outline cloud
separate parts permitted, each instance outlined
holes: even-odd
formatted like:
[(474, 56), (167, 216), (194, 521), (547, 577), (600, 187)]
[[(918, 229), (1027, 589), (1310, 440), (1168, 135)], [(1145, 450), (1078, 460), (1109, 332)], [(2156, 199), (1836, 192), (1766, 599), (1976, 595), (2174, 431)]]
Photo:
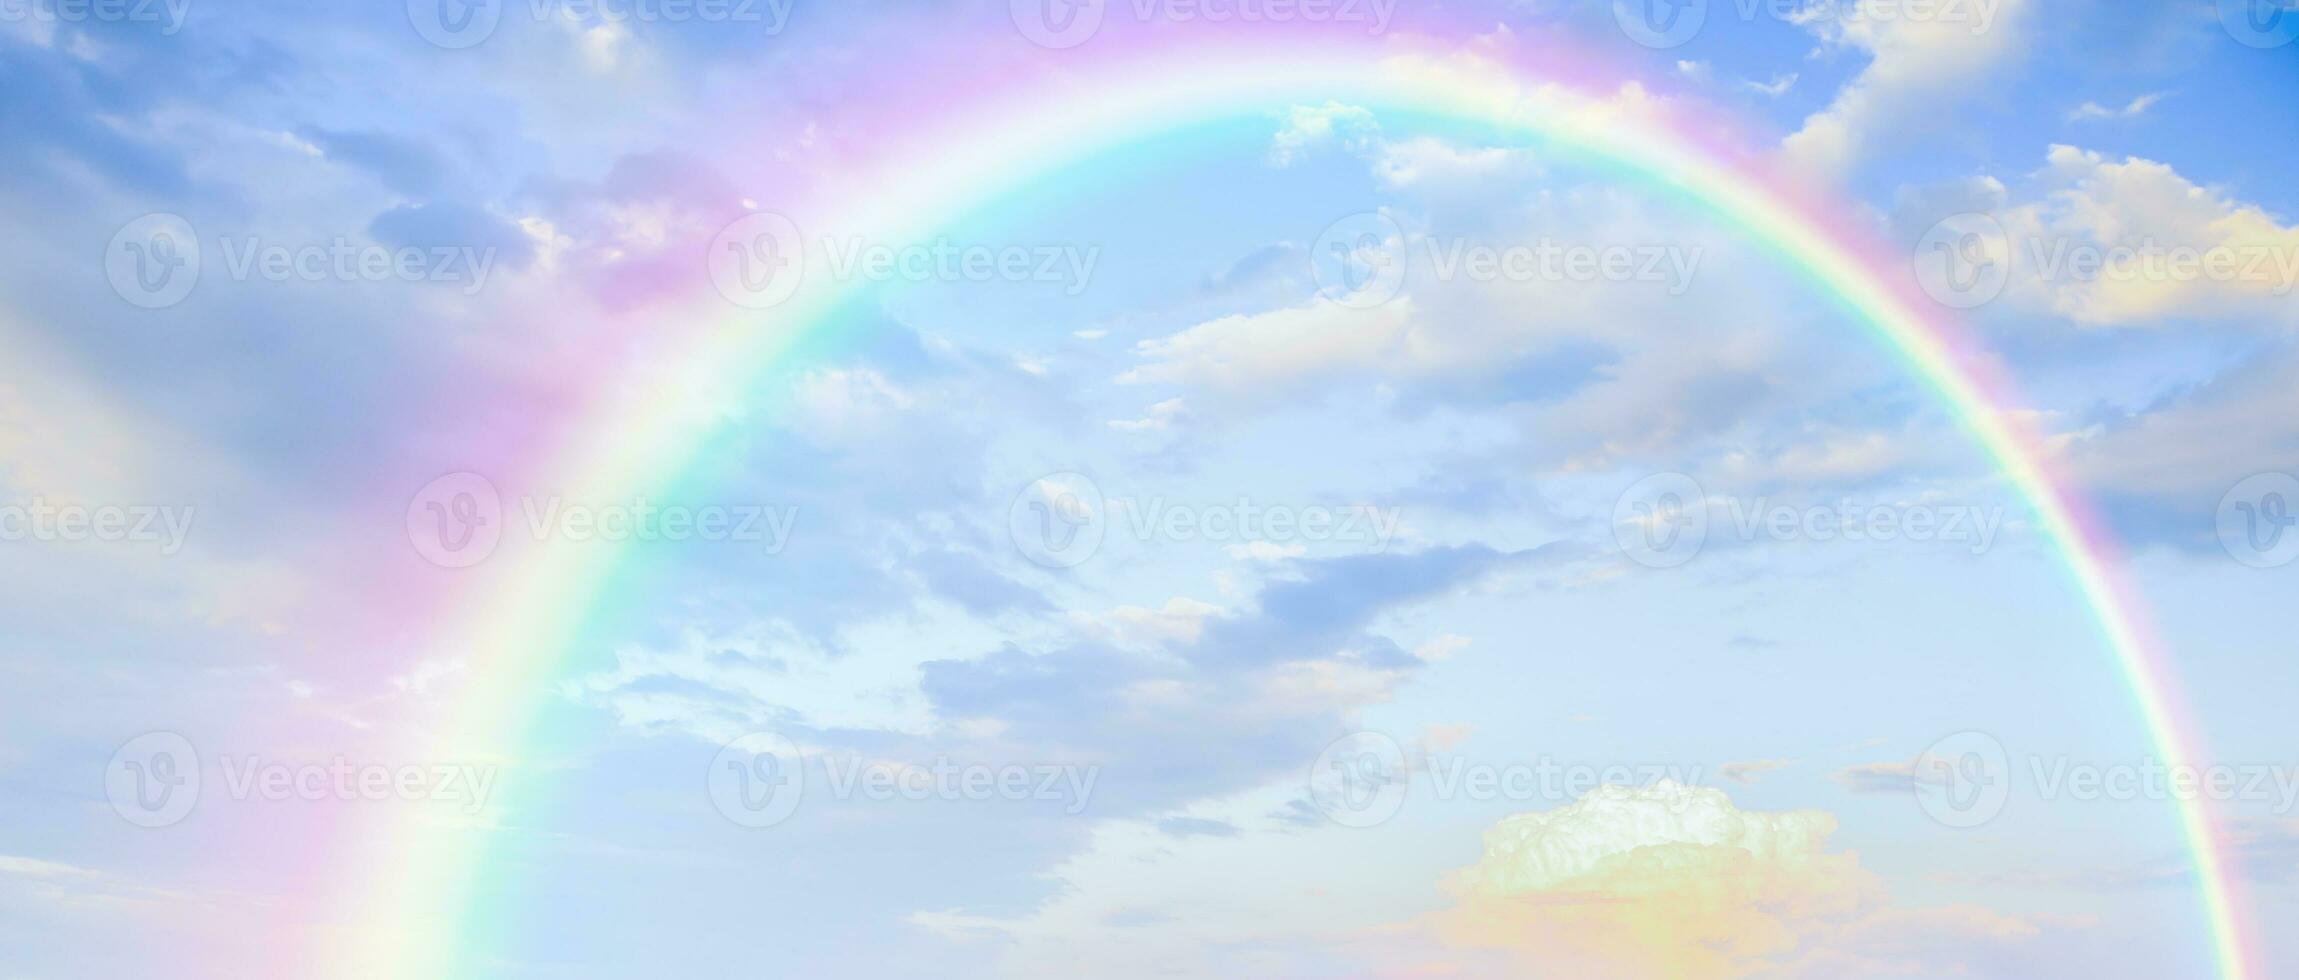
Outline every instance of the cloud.
[(1759, 82), (1752, 80), (1742, 80), (1742, 87), (1750, 91), (1772, 98), (1777, 98), (1785, 94), (1799, 80), (1799, 73), (1789, 72), (1776, 75), (1768, 82)]
[(319, 150), (327, 159), (344, 163), (370, 173), (390, 189), (410, 196), (427, 197), (438, 191), (445, 180), (445, 164), (431, 148), (418, 141), (382, 132), (331, 129), (317, 125), (296, 129), (295, 136)]
[(1171, 836), (1182, 838), (1199, 836), (1232, 837), (1240, 833), (1240, 829), (1233, 824), (1224, 821), (1178, 816), (1158, 820), (1158, 828)]
[(1832, 772), (1830, 777), (1853, 793), (1884, 795), (1914, 793), (1918, 776), (1917, 764), (1913, 762), (1880, 762), (1851, 765)]
[(1778, 759), (1764, 759), (1726, 763), (1719, 767), (1719, 773), (1725, 778), (1743, 785), (1752, 785), (1765, 773), (1784, 769), (1794, 764), (1794, 760)]
[(1394, 141), (1385, 137), (1376, 118), (1368, 109), (1329, 101), (1321, 106), (1294, 106), (1284, 114), (1284, 123), (1272, 139), (1271, 161), (1279, 167), (1290, 166), (1314, 149), (1335, 145), (1370, 162), (1373, 173), (1391, 187), (1454, 183), (1491, 176), (1529, 158), (1523, 151), (1508, 148), (1468, 146), (1426, 135)]
[[(2026, 308), (2047, 311), (2086, 325), (2154, 325), (2189, 317), (2246, 318), (2287, 327), (2299, 324), (2299, 229), (2263, 209), (2194, 183), (2167, 164), (2139, 157), (2114, 158), (2072, 146), (2054, 144), (2038, 177), (2049, 192), (2043, 199), (2006, 209), (2001, 216), (2014, 276), (2006, 295)], [(2107, 262), (2093, 269), (2085, 261), (2095, 254)]]
[(369, 230), (379, 243), (392, 247), (468, 249), (479, 253), (489, 265), (496, 262), (514, 268), (523, 267), (534, 258), (535, 244), (521, 227), (478, 208), (455, 204), (421, 204), (396, 207), (374, 217)]
[(1417, 339), (1416, 306), (1408, 296), (1371, 309), (1352, 308), (1319, 295), (1300, 305), (1260, 313), (1223, 316), (1166, 337), (1139, 342), (1135, 352), (1145, 363), (1118, 376), (1121, 384), (1158, 383), (1199, 385), (1243, 393), (1345, 370), (1363, 370), (1386, 363), (1406, 368), (1427, 364), (1430, 352)]
[(1662, 781), (1645, 787), (1605, 786), (1562, 809), (1511, 816), (1486, 832), (1483, 857), (1447, 882), (1457, 904), (1427, 916), (1419, 923), (1456, 948), (1502, 951), (1520, 976), (1725, 978), (1758, 975), (1856, 976), (1916, 972), (1932, 975), (1969, 972), (1964, 958), (1989, 942), (2024, 938), (2040, 931), (2031, 923), (1973, 907), (1911, 909), (1894, 906), (1879, 880), (1852, 852), (1827, 849), (1837, 820), (1821, 811), (1756, 812), (1738, 809), (1723, 792)]
[(2067, 434), (2056, 443), (2073, 472), (2128, 517), (2153, 527), (2134, 527), (2150, 539), (2163, 539), (2162, 528), (2183, 528), (2199, 542), (2212, 536), (2210, 515), (2224, 493), (2242, 479), (2266, 470), (2299, 468), (2299, 347), (2285, 345), (2225, 370), (2206, 382), (2178, 389), (2137, 410), (2113, 414)]
[(1801, 128), (1785, 140), (1783, 148), (1790, 162), (1822, 174), (1841, 174), (1898, 143), (1929, 133), (1957, 120), (1956, 106), (1982, 92), (2027, 48), (2026, 23), (2030, 0), (1939, 4), (1905, 4), (1897, 0), (1860, 0), (1809, 5), (1796, 21), (1821, 39), (1824, 51), (1856, 50), (1870, 55), (1870, 64), (1841, 88), (1830, 105), (1808, 117)]
[(2087, 101), (2068, 113), (2068, 120), (2072, 122), (2127, 119), (2140, 117), (2164, 97), (2164, 93), (2152, 93), (2138, 96), (2119, 108), (2109, 108), (2092, 101)]
[(1329, 101), (1319, 106), (1294, 106), (1283, 114), (1283, 124), (1274, 137), (1270, 153), (1271, 162), (1280, 167), (1290, 166), (1312, 150), (1338, 142), (1352, 151), (1360, 149), (1377, 135), (1379, 128), (1371, 112), (1362, 107)]

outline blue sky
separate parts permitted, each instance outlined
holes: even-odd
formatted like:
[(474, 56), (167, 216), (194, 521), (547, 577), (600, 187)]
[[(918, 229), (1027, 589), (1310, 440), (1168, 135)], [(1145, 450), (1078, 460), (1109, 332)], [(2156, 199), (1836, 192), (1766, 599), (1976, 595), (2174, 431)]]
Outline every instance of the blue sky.
[[(491, 860), (465, 967), (497, 977), (916, 975), (2212, 976), (2209, 939), (2168, 794), (2103, 799), (2053, 774), (2141, 772), (2155, 749), (2051, 546), (1953, 418), (1863, 327), (1731, 227), (1566, 155), (1327, 102), (1195, 131), (1157, 154), (1117, 154), (941, 231), (956, 245), (1053, 257), (1051, 280), (906, 282), (871, 289), (826, 342), (766, 373), (661, 506), (753, 513), (768, 533), (648, 548), (565, 656), (533, 756), (505, 763), (517, 803), (479, 801)], [(185, 518), (181, 537), (0, 539), (0, 977), (271, 976), (281, 949), (338, 926), (302, 904), (342, 855), (315, 835), (331, 803), (230, 793), (232, 765), (464, 763), (394, 754), (466, 681), (486, 652), (435, 648), (390, 599), (411, 556), (403, 511), (427, 480), (568, 397), (556, 371), (612, 327), (666, 314), (650, 285), (730, 200), (773, 200), (750, 151), (836, 127), (845, 86), (900, 85), (900, 53), (871, 47), (891, 23), (940, 24), (952, 45), (1014, 43), (1006, 3), (769, 6), (770, 22), (616, 20), (514, 4), (475, 48), (427, 44), (402, 7), (203, 2), (112, 20), (0, 0), (0, 203), (12, 232), (0, 244), (0, 517), (61, 503)], [(2299, 775), (2290, 740), (2292, 547), (2228, 534), (2299, 471), (2298, 47), (2240, 44), (2211, 4), (1988, 0), (1986, 30), (1821, 4), (1743, 19), (1722, 1), (1682, 46), (1636, 44), (1608, 1), (1459, 4), (1500, 31), (1573, 37), (1736, 127), (1919, 267), (1930, 233), (1982, 215), (1999, 234), (2005, 278), (1961, 320), (2019, 384), (2022, 411), (2125, 546), (2214, 767), (2259, 788), (2211, 805), (2226, 818), (2270, 976), (2290, 973)], [(151, 828), (107, 790), (123, 746), (152, 731), (187, 737), (206, 782), (197, 810)], [(106, 263), (148, 214), (179, 215), (200, 243), (205, 271), (188, 297), (147, 310)], [(2053, 247), (2239, 252), (2263, 264), (2221, 281), (2091, 280), (2038, 261)], [(1543, 246), (1655, 258), (1660, 277), (1444, 276), (1439, 261)], [(803, 799), (761, 828), (713, 780), (762, 733), (791, 748)], [(422, 275), (232, 274), (241, 245), (421, 251)], [(1695, 553), (1638, 551), (1622, 518), (1655, 476), (1689, 485), (1708, 528)], [(1962, 732), (2000, 748), (2004, 798), (1975, 813), (1915, 777)], [(1404, 274), (1396, 296), (1352, 306), (1319, 248), (1371, 226)], [(941, 766), (1030, 789), (870, 791), (859, 773)], [(1875, 514), (1896, 530), (1856, 541), (1816, 532)]]

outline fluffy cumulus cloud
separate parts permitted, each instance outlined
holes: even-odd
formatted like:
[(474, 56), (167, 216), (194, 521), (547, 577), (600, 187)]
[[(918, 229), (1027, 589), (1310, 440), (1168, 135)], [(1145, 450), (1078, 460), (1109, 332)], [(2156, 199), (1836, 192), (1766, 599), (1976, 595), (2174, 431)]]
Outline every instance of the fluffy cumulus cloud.
[(1784, 144), (1785, 153), (1797, 164), (1817, 172), (1839, 175), (1903, 140), (1938, 130), (1953, 120), (1959, 103), (1987, 93), (2027, 49), (2030, 0), (1976, 0), (1966, 3), (1935, 3), (1922, 0), (1848, 0), (1809, 5), (1796, 20), (1821, 39), (1824, 53), (1864, 52), (1871, 60), (1825, 108), (1813, 114)]
[(1722, 791), (1661, 781), (1644, 787), (1605, 786), (1567, 807), (1509, 817), (1486, 833), (1483, 857), (1448, 883), (1458, 903), (1424, 920), (1449, 946), (1506, 952), (1516, 976), (1725, 978), (1759, 975), (1852, 976), (1967, 972), (1971, 965), (1943, 955), (1951, 944), (1970, 948), (2036, 934), (2036, 925), (1976, 908), (1909, 909), (1893, 907), (1877, 876), (1862, 867), (1856, 853), (1827, 848), (1837, 821), (1821, 811), (1741, 811)]
[(1721, 791), (1662, 780), (1645, 786), (1606, 785), (1561, 808), (1509, 816), (1486, 832), (1481, 859), (1430, 884), (1424, 853), (1403, 823), (1370, 830), (1337, 827), (1312, 810), (1301, 820), (1286, 820), (1279, 804), (1301, 787), (1285, 782), (1195, 804), (1166, 818), (1099, 822), (1087, 847), (1047, 872), (1060, 887), (1042, 904), (1020, 915), (920, 912), (911, 921), (962, 943), (997, 942), (1008, 975), (1260, 975), (1397, 977), (1714, 978), (1751, 977), (2026, 976), (2007, 964), (2046, 925), (1970, 905), (1915, 907), (1898, 904), (1855, 853), (1828, 846), (1837, 821), (1825, 811), (1743, 811)]
[(2054, 145), (2039, 176), (2048, 190), (2045, 198), (2006, 209), (2002, 222), (2011, 252), (2015, 296), (2025, 304), (2089, 325), (2157, 325), (2183, 318), (2227, 318), (2286, 327), (2299, 324), (2299, 227), (2261, 208), (2195, 183), (2165, 163), (2137, 157), (2118, 158), (2066, 145)]

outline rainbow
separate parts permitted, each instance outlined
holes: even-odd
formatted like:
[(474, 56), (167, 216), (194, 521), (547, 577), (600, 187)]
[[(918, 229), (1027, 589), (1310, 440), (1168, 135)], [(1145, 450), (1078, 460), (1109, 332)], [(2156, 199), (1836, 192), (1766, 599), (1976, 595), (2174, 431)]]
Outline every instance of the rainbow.
[[(1106, 35), (1073, 52), (1031, 49), (957, 68), (947, 79), (918, 67), (901, 92), (839, 111), (857, 124), (837, 174), (811, 176), (801, 192), (762, 205), (806, 229), (833, 229), (882, 242), (911, 242), (1094, 157), (1207, 126), (1331, 100), (1528, 138), (1582, 154), (1697, 206), (1771, 251), (1866, 324), (1938, 397), (2014, 485), (2063, 560), (2162, 758), (2195, 762), (2198, 740), (2177, 710), (2169, 661), (2149, 632), (2115, 546), (2020, 419), (2002, 372), (1961, 337), (1864, 233), (1830, 216), (1848, 213), (1793, 183), (1762, 155), (1739, 150), (1719, 125), (1631, 80), (1605, 77), (1520, 37), (1464, 34), (1456, 42), (1266, 30), (1250, 33), (1163, 29)], [(747, 383), (837, 317), (863, 286), (811, 275), (789, 299), (763, 312), (736, 308), (698, 282), (676, 311), (648, 315), (654, 355), (616, 365), (585, 409), (553, 430), (570, 434), (567, 446), (537, 452), (527, 477), (574, 497), (603, 500), (643, 497), (689, 468)], [(521, 550), (459, 575), (435, 647), (468, 658), (471, 674), (426, 751), (445, 758), (518, 760), (554, 674), (623, 557), (613, 550), (524, 541)], [(360, 831), (374, 865), (353, 869), (305, 976), (437, 978), (473, 972), (465, 940), (490, 832), (410, 809)], [(2217, 975), (2233, 979), (2257, 975), (2256, 956), (2209, 812), (2194, 799), (2178, 803), (2178, 823), (2197, 870)]]

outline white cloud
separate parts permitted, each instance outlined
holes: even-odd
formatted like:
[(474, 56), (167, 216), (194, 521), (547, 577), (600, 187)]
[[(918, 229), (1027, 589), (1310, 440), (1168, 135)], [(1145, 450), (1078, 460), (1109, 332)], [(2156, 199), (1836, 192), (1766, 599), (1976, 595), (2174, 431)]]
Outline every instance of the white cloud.
[(1790, 72), (1777, 75), (1769, 82), (1759, 82), (1751, 80), (1743, 80), (1742, 85), (1748, 90), (1770, 97), (1776, 98), (1785, 94), (1799, 79), (1799, 73)]
[(2164, 93), (2153, 93), (2138, 96), (2120, 108), (2110, 108), (2093, 101), (2087, 101), (2069, 113), (2068, 118), (2070, 122), (2125, 119), (2135, 118), (2145, 114), (2150, 108), (2164, 97)]
[(1182, 414), (1183, 400), (1179, 398), (1172, 398), (1150, 405), (1143, 417), (1129, 420), (1111, 420), (1107, 423), (1110, 428), (1120, 431), (1135, 432), (1163, 431), (1169, 429)]
[[(2149, 498), (2190, 509), (2213, 507), (2228, 489), (2244, 478), (2267, 469), (2292, 469), (2299, 460), (2299, 357), (2287, 352), (2253, 366), (2236, 370), (2147, 411), (2109, 424), (2096, 424), (2065, 435), (2056, 443), (2074, 473), (2088, 486)], [(2208, 528), (2207, 521), (2196, 521), (2195, 527)]]
[[(1446, 851), (1417, 825), (1368, 830), (1282, 820), (1300, 785), (1278, 785), (1189, 805), (1173, 815), (1234, 826), (1237, 833), (1176, 838), (1152, 819), (1102, 821), (1086, 847), (1045, 874), (1056, 895), (1030, 912), (1009, 916), (931, 911), (910, 920), (959, 942), (995, 942), (1002, 952), (999, 971), (1011, 975), (1345, 975), (1358, 976), (1669, 977), (1991, 975), (1975, 958), (2037, 934), (2038, 924), (1973, 906), (1899, 907), (1853, 852), (1828, 849), (1836, 818), (1819, 811), (1756, 812), (1737, 809), (1723, 792), (1662, 782), (1640, 788), (1607, 786), (1558, 809), (1511, 816), (1487, 831), (1481, 860), (1442, 879), (1436, 906), (1423, 883)], [(1356, 841), (1346, 862), (1331, 859), (1343, 841)], [(1429, 740), (1462, 738), (1462, 730), (1430, 733)]]
[(792, 395), (793, 409), (798, 421), (797, 430), (826, 443), (846, 442), (884, 433), (900, 424), (899, 416), (917, 404), (915, 396), (871, 368), (844, 369), (834, 368), (809, 371), (795, 383)]
[(1785, 769), (1792, 765), (1795, 760), (1777, 759), (1760, 759), (1725, 763), (1719, 767), (1720, 775), (1736, 783), (1747, 785), (1753, 784), (1765, 773)]
[(1275, 135), (1270, 153), (1272, 162), (1279, 166), (1289, 166), (1300, 159), (1309, 151), (1338, 141), (1351, 150), (1359, 148), (1379, 131), (1371, 112), (1365, 108), (1330, 101), (1320, 106), (1294, 106), (1285, 113), (1283, 125)]
[(1969, 3), (1920, 5), (1936, 16), (1917, 16), (1918, 5), (1905, 5), (1899, 0), (1861, 0), (1855, 3), (1827, 3), (1810, 6), (1797, 21), (1820, 38), (1826, 51), (1865, 51), (1872, 60), (1840, 90), (1831, 104), (1813, 115), (1783, 145), (1791, 162), (1823, 174), (1841, 174), (1893, 142), (1930, 132), (1955, 119), (1954, 108), (1963, 101), (1984, 93), (2007, 65), (2024, 52), (2030, 0), (1986, 0)]
[(1568, 807), (1508, 817), (1486, 833), (1483, 857), (1449, 882), (1458, 904), (1425, 917), (1424, 924), (1453, 946), (1507, 953), (1521, 977), (1654, 976), (1720, 978), (1778, 974), (1850, 976), (1973, 973), (1963, 958), (1986, 951), (1979, 941), (2023, 938), (2039, 931), (2032, 923), (1966, 906), (1913, 910), (1893, 906), (1879, 879), (1850, 852), (1826, 849), (1837, 820), (1821, 811), (1741, 811), (1722, 791), (1662, 781), (1646, 787), (1602, 786)]
[[(2013, 274), (2007, 296), (2027, 308), (2050, 312), (2089, 325), (2148, 325), (2189, 317), (2236, 317), (2285, 325), (2299, 324), (2299, 225), (2286, 224), (2256, 205), (2245, 204), (2187, 179), (2165, 163), (2134, 157), (2117, 160), (2071, 146), (2054, 145), (2039, 176), (2049, 191), (2043, 199), (2006, 209), (2001, 218)], [(2084, 265), (2090, 255), (2108, 261), (2094, 272)]]
[(1170, 336), (1139, 342), (1135, 350), (1145, 363), (1120, 375), (1121, 383), (1176, 383), (1244, 391), (1327, 373), (1385, 364), (1409, 366), (1426, 360), (1427, 351), (1417, 344), (1416, 307), (1409, 296), (1369, 309), (1352, 308), (1318, 295), (1302, 305), (1259, 313), (1231, 315), (1211, 320)]
[[(806, 726), (920, 734), (932, 727), (932, 713), (917, 685), (917, 664), (940, 656), (932, 643), (903, 642), (891, 636), (851, 636), (854, 652), (841, 654), (809, 639), (784, 623), (765, 623), (735, 633), (711, 634), (689, 630), (676, 645), (665, 648), (628, 647), (615, 651), (616, 667), (570, 683), (570, 693), (603, 704), (630, 728), (679, 730), (708, 741), (725, 742), (755, 729), (761, 721), (789, 721)], [(912, 624), (900, 629), (932, 635), (932, 624)]]

